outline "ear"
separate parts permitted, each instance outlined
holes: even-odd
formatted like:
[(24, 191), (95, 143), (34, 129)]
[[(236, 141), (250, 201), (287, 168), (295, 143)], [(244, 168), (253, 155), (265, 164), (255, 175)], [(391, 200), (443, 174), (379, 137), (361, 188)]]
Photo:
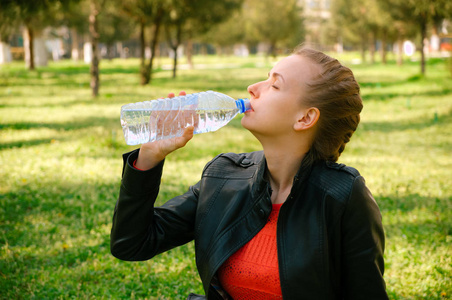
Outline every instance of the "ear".
[(306, 130), (315, 126), (320, 116), (320, 112), (318, 108), (312, 107), (302, 112), (301, 112), (295, 124), (294, 125), (294, 130), (297, 131)]

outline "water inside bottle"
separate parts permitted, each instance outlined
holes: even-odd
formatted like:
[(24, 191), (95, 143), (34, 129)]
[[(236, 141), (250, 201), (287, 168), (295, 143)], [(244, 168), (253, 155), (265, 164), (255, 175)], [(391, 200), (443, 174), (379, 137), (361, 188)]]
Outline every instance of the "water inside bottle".
[(209, 132), (214, 131), (224, 126), (239, 113), (238, 109), (197, 110), (162, 110), (154, 111), (143, 109), (122, 109), (121, 124), (124, 130), (124, 135), (128, 145), (137, 145), (152, 141), (181, 136), (185, 127), (192, 124), (195, 127), (194, 134)]

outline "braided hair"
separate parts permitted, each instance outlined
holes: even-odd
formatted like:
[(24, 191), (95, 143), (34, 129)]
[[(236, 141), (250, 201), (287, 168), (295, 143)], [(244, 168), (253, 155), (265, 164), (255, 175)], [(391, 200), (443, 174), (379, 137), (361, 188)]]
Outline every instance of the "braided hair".
[(341, 65), (339, 61), (319, 51), (307, 48), (298, 47), (293, 53), (306, 58), (319, 67), (320, 72), (306, 84), (307, 93), (302, 100), (306, 105), (319, 108), (320, 114), (316, 134), (312, 145), (307, 155), (309, 160), (313, 162), (318, 160), (336, 162), (355, 131), (360, 121), (360, 113), (363, 107), (362, 100), (360, 96), (360, 88), (351, 70), (345, 66)]

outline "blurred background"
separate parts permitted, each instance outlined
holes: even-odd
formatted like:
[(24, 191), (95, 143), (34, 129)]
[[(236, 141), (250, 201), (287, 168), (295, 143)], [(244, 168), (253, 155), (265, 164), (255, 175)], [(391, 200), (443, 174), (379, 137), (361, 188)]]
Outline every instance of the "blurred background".
[[(452, 299), (452, 0), (443, 0), (0, 0), (0, 299), (185, 299), (190, 292), (203, 293), (196, 267), (193, 242), (143, 262), (123, 262), (111, 256), (109, 246), (111, 221), (121, 182), (122, 154), (136, 148), (125, 144), (120, 123), (120, 109), (123, 104), (154, 99), (184, 90), (188, 93), (213, 90), (238, 98), (248, 97), (246, 86), (265, 79), (275, 63), (301, 43), (324, 51), (352, 69), (360, 85), (364, 106), (359, 127), (338, 161), (359, 169), (380, 207), (386, 236), (385, 278), (390, 299)], [(204, 165), (221, 152), (248, 152), (262, 149), (256, 139), (241, 127), (239, 116), (217, 132), (198, 135), (185, 147), (171, 154), (166, 160), (157, 206), (184, 192), (199, 179)]]
[(24, 60), (29, 69), (47, 65), (49, 60), (57, 61), (63, 59), (81, 60), (91, 65), (92, 78), (91, 87), (95, 96), (98, 92), (98, 67), (100, 59), (127, 58), (141, 58), (141, 84), (147, 84), (151, 80), (154, 58), (169, 57), (173, 58), (172, 70), (175, 77), (180, 57), (185, 57), (184, 66), (193, 67), (193, 55), (210, 54), (246, 56), (256, 53), (271, 56), (288, 53), (298, 44), (303, 43), (327, 51), (342, 53), (346, 51), (360, 51), (360, 57), (353, 62), (386, 62), (394, 57), (398, 64), (403, 64), (403, 56), (414, 57), (419, 60), (420, 72), (425, 74), (425, 57), (448, 57), (452, 51), (452, 3), (448, 0), (280, 0), (114, 0), (1, 0), (0, 13), (0, 65), (15, 60)]

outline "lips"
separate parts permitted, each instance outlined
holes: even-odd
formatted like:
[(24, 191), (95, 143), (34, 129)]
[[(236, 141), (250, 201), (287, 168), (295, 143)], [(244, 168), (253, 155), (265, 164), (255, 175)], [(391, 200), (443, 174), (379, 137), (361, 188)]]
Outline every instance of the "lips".
[(250, 105), (250, 109), (249, 109), (244, 113), (254, 112), (254, 109), (252, 104), (250, 100), (249, 105)]

